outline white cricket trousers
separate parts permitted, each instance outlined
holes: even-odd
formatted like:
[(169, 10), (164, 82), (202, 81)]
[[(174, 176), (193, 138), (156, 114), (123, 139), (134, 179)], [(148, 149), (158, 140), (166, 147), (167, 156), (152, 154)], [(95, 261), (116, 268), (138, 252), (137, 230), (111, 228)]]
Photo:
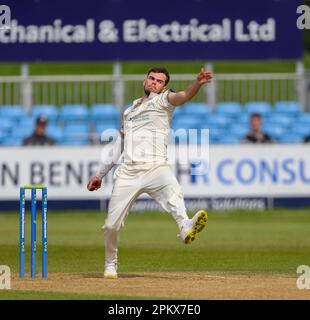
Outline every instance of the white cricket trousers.
[(122, 227), (132, 205), (139, 195), (146, 193), (159, 203), (164, 210), (170, 213), (177, 223), (180, 229), (183, 220), (188, 218), (184, 202), (184, 197), (180, 186), (169, 165), (158, 165), (153, 167), (149, 170), (138, 170), (121, 167), (115, 180), (109, 205), (107, 218), (103, 227), (105, 242), (105, 263), (117, 263), (117, 255), (120, 229)]

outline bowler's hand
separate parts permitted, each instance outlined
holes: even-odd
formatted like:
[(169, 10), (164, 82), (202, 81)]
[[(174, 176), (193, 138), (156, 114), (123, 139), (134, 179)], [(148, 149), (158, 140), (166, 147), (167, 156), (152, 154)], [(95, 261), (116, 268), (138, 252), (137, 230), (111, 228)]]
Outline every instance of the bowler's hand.
[(87, 185), (87, 189), (90, 191), (98, 190), (101, 186), (102, 181), (98, 178), (95, 176), (93, 177), (89, 180), (89, 181)]
[(211, 79), (213, 78), (213, 73), (209, 71), (207, 72), (203, 69), (205, 68), (201, 68), (201, 70), (198, 75), (197, 78), (198, 83), (201, 85), (205, 84), (206, 83), (211, 83)]

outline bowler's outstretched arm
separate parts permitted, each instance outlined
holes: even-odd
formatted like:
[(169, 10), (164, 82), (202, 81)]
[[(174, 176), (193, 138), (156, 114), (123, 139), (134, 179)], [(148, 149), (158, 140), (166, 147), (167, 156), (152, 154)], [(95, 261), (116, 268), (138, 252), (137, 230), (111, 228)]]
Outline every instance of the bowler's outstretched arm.
[(174, 106), (179, 106), (190, 100), (196, 95), (203, 84), (210, 83), (213, 76), (212, 72), (207, 72), (202, 68), (197, 77), (196, 81), (189, 85), (185, 90), (174, 93), (175, 92), (169, 92), (168, 97), (168, 101)]

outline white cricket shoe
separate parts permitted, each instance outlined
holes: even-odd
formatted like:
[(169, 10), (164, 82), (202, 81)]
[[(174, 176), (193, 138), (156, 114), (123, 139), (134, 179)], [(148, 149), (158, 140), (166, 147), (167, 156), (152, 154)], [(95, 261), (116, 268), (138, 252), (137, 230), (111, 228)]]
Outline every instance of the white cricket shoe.
[(117, 279), (117, 263), (111, 262), (113, 263), (106, 263), (105, 265), (104, 278), (109, 279)]
[(189, 244), (193, 242), (194, 241), (197, 234), (203, 230), (206, 225), (208, 220), (208, 215), (206, 214), (208, 213), (203, 210), (199, 210), (194, 216), (192, 219), (188, 219), (184, 220), (183, 224), (181, 227), (180, 232), (180, 236), (182, 240), (183, 240), (185, 244)]

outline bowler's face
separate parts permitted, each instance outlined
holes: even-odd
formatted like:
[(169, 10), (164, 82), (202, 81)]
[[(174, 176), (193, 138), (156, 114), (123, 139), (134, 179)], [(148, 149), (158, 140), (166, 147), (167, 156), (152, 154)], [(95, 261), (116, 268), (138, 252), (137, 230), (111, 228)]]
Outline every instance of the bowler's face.
[(151, 91), (152, 92), (156, 93), (160, 93), (165, 90), (165, 87), (166, 75), (162, 73), (157, 73), (151, 72), (144, 81), (144, 90), (147, 95), (149, 95)]

